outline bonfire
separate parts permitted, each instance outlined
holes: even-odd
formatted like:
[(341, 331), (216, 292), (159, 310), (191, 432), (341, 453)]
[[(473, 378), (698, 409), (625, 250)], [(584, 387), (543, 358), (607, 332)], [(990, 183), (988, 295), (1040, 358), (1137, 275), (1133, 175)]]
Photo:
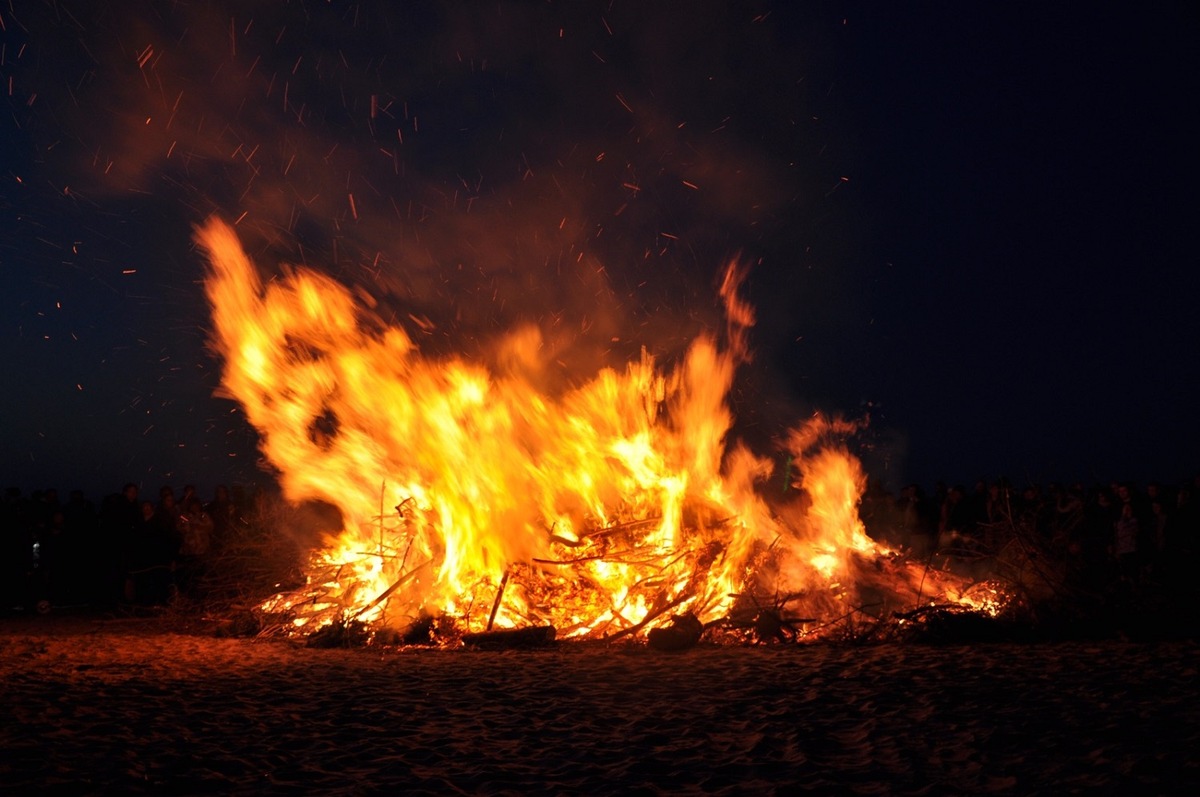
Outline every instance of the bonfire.
[(479, 640), (505, 633), (527, 639), (647, 639), (665, 647), (686, 645), (703, 635), (782, 641), (818, 638), (846, 618), (883, 618), (944, 605), (997, 612), (1003, 599), (995, 589), (913, 562), (867, 535), (857, 509), (867, 478), (845, 442), (860, 424), (815, 416), (786, 433), (787, 495), (766, 500), (776, 462), (729, 438), (733, 417), (727, 399), (739, 365), (746, 361), (754, 311), (737, 293), (744, 273), (735, 262), (725, 270), (719, 293), (727, 323), (721, 333), (699, 332), (678, 363), (661, 365), (647, 348), (633, 361), (580, 377), (566, 390), (545, 389), (546, 353), (535, 325), (501, 335), (488, 358), (426, 355), (403, 327), (382, 321), (346, 287), (308, 268), (291, 267), (265, 282), (228, 225), (214, 218), (196, 232), (211, 264), (205, 287), (213, 309), (212, 346), (223, 361), (222, 389), (242, 406), (289, 501), (327, 501), (341, 512), (342, 528), (312, 555), (303, 586), (275, 595), (260, 608), (295, 634), (355, 626), (399, 640)]

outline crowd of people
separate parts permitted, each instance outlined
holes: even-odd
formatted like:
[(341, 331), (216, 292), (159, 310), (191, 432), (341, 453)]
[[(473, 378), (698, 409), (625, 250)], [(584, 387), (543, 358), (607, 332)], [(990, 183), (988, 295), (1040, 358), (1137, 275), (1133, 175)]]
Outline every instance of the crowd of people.
[(242, 524), (251, 500), (243, 491), (217, 485), (210, 500), (204, 501), (190, 484), (177, 494), (171, 486), (163, 486), (154, 500), (145, 497), (137, 484), (128, 482), (121, 491), (105, 497), (98, 508), (81, 490), (73, 490), (64, 503), (53, 487), (26, 495), (18, 488), (7, 488), (0, 511), (0, 611), (47, 610), (54, 605), (164, 605), (182, 594), (196, 594), (205, 564), (222, 549), (237, 525)]
[(915, 484), (906, 485), (895, 498), (875, 486), (864, 495), (861, 514), (870, 534), (902, 543), (917, 555), (973, 554), (984, 560), (1000, 555), (1007, 544), (1017, 541), (1062, 564), (1073, 583), (1095, 594), (1153, 585), (1170, 587), (1192, 582), (1200, 534), (1200, 476), (1174, 484), (1119, 482), (1092, 485), (1052, 483), (1046, 486), (1031, 484), (1018, 488), (1005, 479), (976, 481), (971, 489), (939, 483), (931, 494)]
[[(1015, 537), (1034, 544), (1062, 563), (1078, 584), (1099, 595), (1113, 587), (1191, 582), (1200, 534), (1200, 477), (1171, 485), (1122, 483), (1015, 487), (1004, 479), (976, 481), (972, 489), (939, 483), (930, 494), (914, 483), (893, 496), (873, 483), (862, 498), (860, 514), (871, 537), (903, 545), (916, 558), (972, 551), (981, 561), (997, 555)], [(0, 612), (48, 610), (55, 605), (164, 605), (180, 596), (195, 597), (203, 588), (203, 577), (210, 563), (219, 562), (232, 535), (244, 528), (262, 494), (218, 486), (205, 502), (189, 484), (179, 493), (164, 485), (153, 500), (144, 496), (138, 485), (130, 482), (96, 506), (79, 490), (72, 491), (64, 503), (53, 488), (24, 495), (18, 487), (6, 490), (0, 512)]]

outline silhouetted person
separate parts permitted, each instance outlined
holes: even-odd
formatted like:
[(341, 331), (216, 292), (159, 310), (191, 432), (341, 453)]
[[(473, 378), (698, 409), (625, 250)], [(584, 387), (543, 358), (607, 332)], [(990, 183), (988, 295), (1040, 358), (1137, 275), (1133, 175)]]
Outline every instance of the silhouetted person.
[(215, 487), (213, 500), (204, 507), (213, 524), (212, 542), (211, 549), (218, 554), (226, 548), (238, 515), (236, 506), (231, 499), (229, 489), (222, 484)]
[(1164, 577), (1172, 590), (1179, 595), (1181, 601), (1192, 602), (1185, 596), (1200, 594), (1200, 586), (1195, 578), (1195, 569), (1200, 551), (1197, 544), (1200, 540), (1200, 493), (1193, 483), (1183, 482), (1176, 491), (1174, 508), (1168, 515), (1164, 532), (1163, 549)]
[(930, 553), (933, 547), (935, 528), (934, 515), (920, 485), (910, 484), (903, 488), (896, 502), (897, 515), (899, 519), (901, 536), (906, 540), (916, 556), (920, 557)]
[(102, 590), (102, 601), (107, 603), (129, 598), (130, 587), (128, 577), (138, 557), (136, 549), (140, 536), (142, 515), (138, 484), (130, 482), (124, 485), (121, 492), (108, 495), (102, 502), (99, 523), (101, 557), (95, 565), (101, 570), (104, 583)]
[[(163, 605), (169, 602), (174, 584), (174, 571), (178, 545), (175, 518), (163, 512), (151, 502), (145, 501), (141, 502), (142, 521), (134, 539), (126, 591), (126, 599), (144, 605)], [(170, 500), (163, 502), (169, 507), (174, 507), (173, 495)]]
[(191, 597), (195, 597), (211, 544), (214, 524), (198, 497), (193, 496), (185, 506), (179, 520), (180, 543), (178, 561), (177, 581), (180, 591)]
[(82, 491), (77, 489), (70, 492), (68, 501), (62, 506), (63, 526), (59, 562), (58, 594), (61, 600), (70, 603), (95, 601), (100, 594), (102, 572), (97, 565), (102, 556), (99, 546), (97, 517), (94, 505), (86, 499)]
[(160, 490), (160, 499), (155, 511), (155, 521), (162, 533), (167, 537), (178, 540), (179, 532), (178, 526), (181, 509), (176, 500), (173, 489), (169, 486), (163, 486)]
[(957, 484), (947, 490), (941, 508), (939, 526), (939, 535), (950, 537), (957, 535), (968, 536), (975, 530), (976, 519), (971, 502), (967, 498), (964, 487)]
[(1131, 502), (1121, 504), (1120, 515), (1114, 525), (1114, 551), (1120, 576), (1124, 580), (1131, 583), (1137, 583), (1141, 562), (1139, 551), (1141, 533), (1140, 524)]

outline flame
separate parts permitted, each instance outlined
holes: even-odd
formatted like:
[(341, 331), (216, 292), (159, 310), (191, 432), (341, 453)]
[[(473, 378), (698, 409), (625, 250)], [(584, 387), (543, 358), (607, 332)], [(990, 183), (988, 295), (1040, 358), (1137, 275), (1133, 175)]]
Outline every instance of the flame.
[[(567, 637), (633, 633), (685, 610), (707, 623), (731, 616), (738, 604), (780, 595), (806, 613), (836, 611), (862, 578), (863, 563), (891, 555), (867, 536), (856, 511), (865, 481), (859, 462), (842, 446), (820, 444), (824, 437), (847, 430), (844, 423), (814, 419), (788, 440), (802, 472), (796, 494), (807, 499), (779, 512), (767, 506), (758, 489), (772, 474), (772, 462), (727, 439), (733, 418), (726, 400), (738, 365), (748, 357), (746, 330), (755, 322), (752, 308), (737, 296), (742, 273), (730, 266), (721, 289), (728, 321), (724, 342), (702, 333), (673, 368), (662, 368), (647, 351), (621, 369), (605, 368), (558, 395), (539, 389), (541, 335), (535, 327), (517, 329), (502, 339), (493, 362), (424, 355), (404, 328), (385, 324), (360, 305), (345, 287), (311, 270), (295, 267), (265, 285), (230, 227), (214, 218), (196, 232), (212, 266), (205, 285), (213, 313), (212, 345), (224, 362), (222, 389), (242, 405), (289, 500), (323, 500), (340, 508), (344, 529), (313, 557), (307, 591), (275, 598), (270, 609), (296, 611), (299, 623), (346, 617), (401, 626), (423, 616), (449, 618), (461, 631), (549, 622)], [(916, 575), (896, 566), (891, 577), (917, 595)]]

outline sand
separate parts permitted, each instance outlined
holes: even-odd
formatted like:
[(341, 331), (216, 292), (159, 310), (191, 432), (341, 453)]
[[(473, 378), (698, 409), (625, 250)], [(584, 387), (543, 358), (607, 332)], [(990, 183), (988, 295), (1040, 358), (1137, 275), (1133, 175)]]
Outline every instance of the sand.
[(221, 639), (147, 620), (26, 618), (0, 620), (0, 777), (4, 792), (187, 794), (501, 794), (789, 794), (799, 790), (868, 794), (1059, 794), (1064, 792), (1195, 793), (1200, 785), (1200, 683), (1196, 642), (1135, 643), (1115, 641), (1056, 644), (709, 647), (668, 654), (633, 645), (599, 649), (566, 644), (544, 651), (498, 652), (410, 649), (316, 650), (283, 641)]

